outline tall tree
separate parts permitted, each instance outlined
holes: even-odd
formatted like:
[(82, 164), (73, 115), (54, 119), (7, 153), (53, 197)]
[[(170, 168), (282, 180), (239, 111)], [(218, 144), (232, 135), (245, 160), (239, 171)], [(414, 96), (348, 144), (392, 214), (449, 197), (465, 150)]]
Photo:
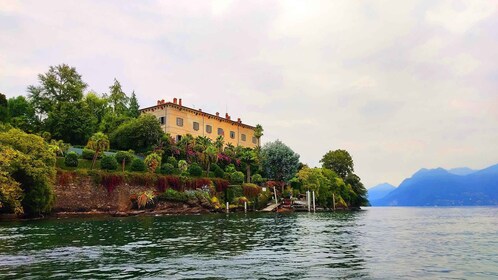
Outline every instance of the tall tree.
[(36, 118), (35, 110), (31, 102), (30, 102), (23, 96), (16, 96), (18, 97), (13, 97), (8, 100), (9, 121), (11, 125), (24, 131), (32, 133), (37, 132), (40, 126), (40, 123), (37, 117)]
[(126, 114), (128, 110), (128, 105), (129, 99), (125, 93), (123, 91), (121, 85), (117, 79), (114, 79), (114, 84), (109, 88), (110, 90), (108, 98), (110, 104), (113, 109), (114, 113), (121, 115), (122, 114)]
[(349, 174), (354, 172), (354, 165), (353, 160), (349, 153), (345, 150), (338, 149), (334, 151), (330, 151), (325, 154), (319, 162), (322, 163), (322, 167), (332, 170), (340, 177), (344, 180)]
[(90, 92), (85, 95), (84, 101), (88, 106), (93, 115), (96, 117), (98, 125), (99, 124), (103, 121), (105, 115), (108, 110), (108, 103), (107, 99), (103, 96), (99, 96), (96, 92)]
[(149, 114), (145, 114), (136, 119), (132, 119), (121, 125), (114, 131), (113, 131), (110, 136), (111, 143), (115, 149), (127, 150), (131, 149), (138, 152), (144, 152), (159, 144), (164, 133), (157, 118)]
[(261, 151), (263, 168), (269, 178), (279, 181), (287, 181), (293, 178), (298, 169), (299, 165), (299, 155), (297, 154), (290, 148), (280, 141), (276, 140), (275, 142), (266, 143), (263, 147)]
[(140, 115), (139, 108), (139, 104), (134, 91), (133, 91), (129, 100), (129, 102), (128, 115), (132, 118), (136, 118)]
[(97, 124), (97, 120), (96, 116), (92, 114), (91, 110), (85, 102), (81, 101), (80, 102), (70, 103), (63, 103), (61, 107), (49, 113), (47, 118), (45, 121), (45, 127), (51, 134), (53, 138), (59, 139), (72, 144), (85, 144), (88, 139), (96, 129)]
[(9, 115), (8, 110), (8, 102), (5, 95), (1, 93), (0, 94), (0, 122), (7, 122), (8, 120)]
[(76, 69), (65, 64), (50, 67), (47, 73), (38, 75), (39, 85), (36, 86), (32, 85), (28, 86), (29, 97), (33, 102), (35, 108), (39, 114), (45, 115), (61, 106), (62, 104), (72, 102), (79, 102), (83, 97), (83, 93), (87, 86), (83, 81), (80, 74), (76, 70)]
[(245, 148), (242, 152), (240, 156), (241, 161), (245, 164), (246, 168), (246, 179), (247, 183), (251, 183), (251, 165), (257, 163), (258, 159), (257, 155), (255, 151), (249, 148)]

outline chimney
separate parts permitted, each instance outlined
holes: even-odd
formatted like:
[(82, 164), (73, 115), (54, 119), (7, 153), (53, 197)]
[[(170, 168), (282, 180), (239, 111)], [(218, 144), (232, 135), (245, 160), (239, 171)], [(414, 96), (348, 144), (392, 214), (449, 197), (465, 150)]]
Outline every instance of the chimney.
[(182, 99), (180, 97), (179, 101), (179, 105), (182, 106)]
[(177, 104), (177, 98), (173, 98), (173, 103), (176, 104)]
[(160, 105), (160, 100), (157, 100), (157, 105)]
[(238, 123), (242, 123), (241, 118), (238, 118), (237, 121)]
[(161, 101), (161, 104), (164, 104), (165, 102), (165, 100), (163, 98)]
[(219, 112), (216, 112), (216, 116), (220, 117), (219, 116)]
[(202, 109), (201, 108), (197, 109), (200, 111), (198, 112), (202, 112)]
[(226, 120), (227, 119), (229, 119), (229, 116), (227, 112), (225, 115)]

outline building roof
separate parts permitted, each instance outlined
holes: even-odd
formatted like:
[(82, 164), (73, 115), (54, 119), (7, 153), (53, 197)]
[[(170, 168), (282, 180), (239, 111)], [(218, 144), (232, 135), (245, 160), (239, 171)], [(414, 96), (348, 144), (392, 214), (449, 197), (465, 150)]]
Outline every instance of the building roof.
[(179, 99), (179, 103), (175, 102), (178, 100), (174, 98), (173, 102), (166, 102), (163, 100), (158, 100), (156, 105), (139, 109), (140, 112), (147, 112), (154, 111), (158, 109), (163, 109), (166, 107), (171, 107), (176, 108), (180, 110), (184, 110), (191, 113), (204, 116), (210, 119), (213, 119), (228, 123), (233, 124), (251, 129), (255, 129), (255, 127), (253, 126), (242, 123), (241, 119), (239, 118), (235, 121), (231, 119), (230, 115), (225, 114), (225, 118), (221, 117), (218, 112), (214, 115), (209, 113), (204, 112), (200, 109), (195, 109), (182, 105), (182, 101), (183, 100)]

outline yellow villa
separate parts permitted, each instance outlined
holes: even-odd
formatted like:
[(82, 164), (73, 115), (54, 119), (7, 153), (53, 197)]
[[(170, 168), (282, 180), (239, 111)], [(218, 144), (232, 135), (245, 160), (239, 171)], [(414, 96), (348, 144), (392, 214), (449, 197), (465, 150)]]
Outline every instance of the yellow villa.
[(240, 145), (240, 146), (253, 148), (257, 145), (258, 140), (254, 135), (255, 131), (255, 127), (243, 123), (239, 117), (236, 122), (227, 114), (222, 118), (218, 112), (215, 115), (204, 112), (200, 109), (194, 109), (182, 105), (182, 99), (173, 98), (173, 102), (167, 102), (163, 100), (158, 100), (155, 106), (140, 109), (141, 113), (154, 115), (159, 121), (164, 132), (170, 134), (178, 142), (183, 135), (190, 134), (194, 136), (205, 136), (215, 140), (220, 135), (224, 137), (225, 143), (229, 143), (235, 146)]

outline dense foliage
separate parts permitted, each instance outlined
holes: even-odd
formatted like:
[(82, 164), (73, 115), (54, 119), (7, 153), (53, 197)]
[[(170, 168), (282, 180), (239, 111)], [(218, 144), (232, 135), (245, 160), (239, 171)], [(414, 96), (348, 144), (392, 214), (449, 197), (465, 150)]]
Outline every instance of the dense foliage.
[[(29, 215), (38, 215), (50, 211), (54, 198), (52, 187), (55, 177), (55, 154), (49, 149), (49, 145), (40, 137), (32, 134), (28, 134), (16, 129), (10, 129), (0, 133), (0, 144), (2, 157), (2, 162), (0, 170), (0, 210), (3, 211), (21, 213), (23, 212)], [(19, 195), (20, 191), (22, 189), (22, 195)]]
[(279, 140), (274, 141), (276, 142), (270, 142), (265, 144), (261, 151), (262, 161), (262, 167), (265, 171), (268, 177), (269, 178), (280, 181), (286, 181), (290, 180), (294, 176), (298, 169), (299, 165), (299, 155)]

